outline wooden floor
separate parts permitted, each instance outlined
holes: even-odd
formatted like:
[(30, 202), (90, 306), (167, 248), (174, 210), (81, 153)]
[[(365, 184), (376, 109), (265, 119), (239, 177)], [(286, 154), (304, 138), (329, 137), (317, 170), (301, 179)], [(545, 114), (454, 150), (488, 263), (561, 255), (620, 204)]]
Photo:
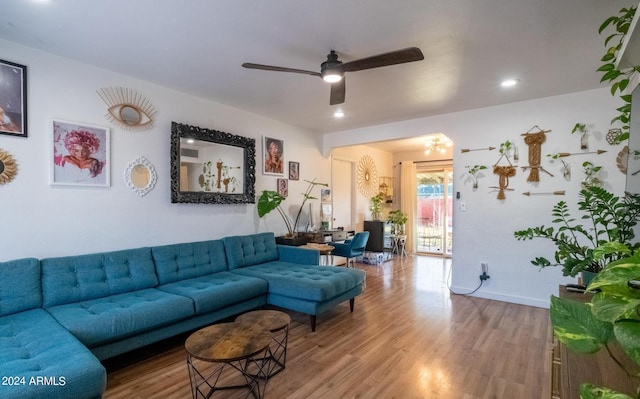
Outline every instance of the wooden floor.
[[(447, 283), (450, 260), (426, 257), (410, 257), (402, 261), (394, 260), (379, 266), (355, 264), (367, 273), (366, 291), (355, 300), (355, 312), (350, 314), (348, 301), (319, 316), (316, 333), (310, 332), (308, 315), (287, 311), (292, 316), (286, 369), (267, 382), (265, 399), (298, 398), (360, 398), (401, 399), (422, 398), (457, 399), (494, 398), (535, 399), (549, 397), (549, 360), (550, 340), (548, 310), (476, 298), (449, 294)], [(191, 394), (183, 344), (184, 336), (105, 363), (109, 372), (105, 399), (164, 398), (190, 398)], [(212, 398), (245, 398), (247, 391), (219, 391)]]

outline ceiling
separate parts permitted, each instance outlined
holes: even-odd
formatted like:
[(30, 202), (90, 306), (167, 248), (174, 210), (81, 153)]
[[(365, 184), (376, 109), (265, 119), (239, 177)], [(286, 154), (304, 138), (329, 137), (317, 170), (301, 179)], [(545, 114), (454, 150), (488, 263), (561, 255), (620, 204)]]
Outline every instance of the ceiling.
[[(585, 90), (599, 87), (600, 74), (596, 72), (604, 49), (604, 37), (597, 34), (600, 23), (624, 6), (637, 5), (637, 0), (454, 0), (329, 0), (317, 1), (281, 0), (260, 1), (250, 0), (120, 0), (98, 1), (74, 0), (3, 0), (0, 15), (0, 38), (104, 68), (320, 133), (340, 131), (391, 122)], [(341, 106), (329, 106), (329, 84), (313, 76), (241, 68), (241, 63), (248, 62), (317, 71), (331, 49), (345, 62), (411, 46), (418, 46), (426, 56), (424, 61), (346, 73), (346, 102)], [(507, 90), (499, 84), (506, 78), (519, 78), (520, 84)], [(339, 107), (346, 116), (338, 120), (331, 115)]]

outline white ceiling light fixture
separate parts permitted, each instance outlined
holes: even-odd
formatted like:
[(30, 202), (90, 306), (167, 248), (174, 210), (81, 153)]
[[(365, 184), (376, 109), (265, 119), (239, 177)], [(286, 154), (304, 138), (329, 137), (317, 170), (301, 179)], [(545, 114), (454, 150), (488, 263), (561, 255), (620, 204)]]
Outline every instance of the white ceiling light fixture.
[(341, 71), (334, 70), (330, 70), (322, 73), (322, 77), (325, 82), (331, 83), (335, 83), (340, 81), (343, 77), (343, 75)]
[(503, 81), (502, 80), (501, 85), (503, 87), (511, 87), (515, 86), (520, 82), (519, 79), (507, 79)]
[(342, 110), (336, 110), (333, 115), (334, 115), (335, 118), (340, 118), (344, 117), (345, 114), (344, 113)]
[(442, 154), (446, 154), (446, 147), (450, 147), (453, 143), (449, 140), (447, 140), (441, 141), (438, 137), (431, 139), (432, 140), (424, 145), (428, 148), (425, 152), (426, 155), (430, 155), (433, 152), (438, 152)]

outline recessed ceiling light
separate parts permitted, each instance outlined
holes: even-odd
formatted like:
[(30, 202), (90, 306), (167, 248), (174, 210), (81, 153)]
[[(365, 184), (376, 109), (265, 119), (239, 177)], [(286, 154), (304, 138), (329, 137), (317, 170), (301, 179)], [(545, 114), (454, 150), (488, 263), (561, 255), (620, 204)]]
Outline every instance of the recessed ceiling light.
[(501, 84), (502, 87), (511, 87), (516, 85), (520, 82), (519, 81), (518, 79), (508, 79), (501, 82)]
[(344, 117), (345, 114), (344, 113), (342, 110), (338, 110), (336, 111), (335, 111), (333, 115), (335, 116), (333, 117), (340, 118)]

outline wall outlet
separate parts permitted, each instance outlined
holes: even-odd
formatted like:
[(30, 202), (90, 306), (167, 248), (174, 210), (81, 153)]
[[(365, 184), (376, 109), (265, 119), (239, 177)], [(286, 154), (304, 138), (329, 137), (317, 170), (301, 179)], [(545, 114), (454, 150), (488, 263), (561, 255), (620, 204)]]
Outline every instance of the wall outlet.
[(481, 262), (481, 270), (483, 274), (488, 274), (488, 262)]

